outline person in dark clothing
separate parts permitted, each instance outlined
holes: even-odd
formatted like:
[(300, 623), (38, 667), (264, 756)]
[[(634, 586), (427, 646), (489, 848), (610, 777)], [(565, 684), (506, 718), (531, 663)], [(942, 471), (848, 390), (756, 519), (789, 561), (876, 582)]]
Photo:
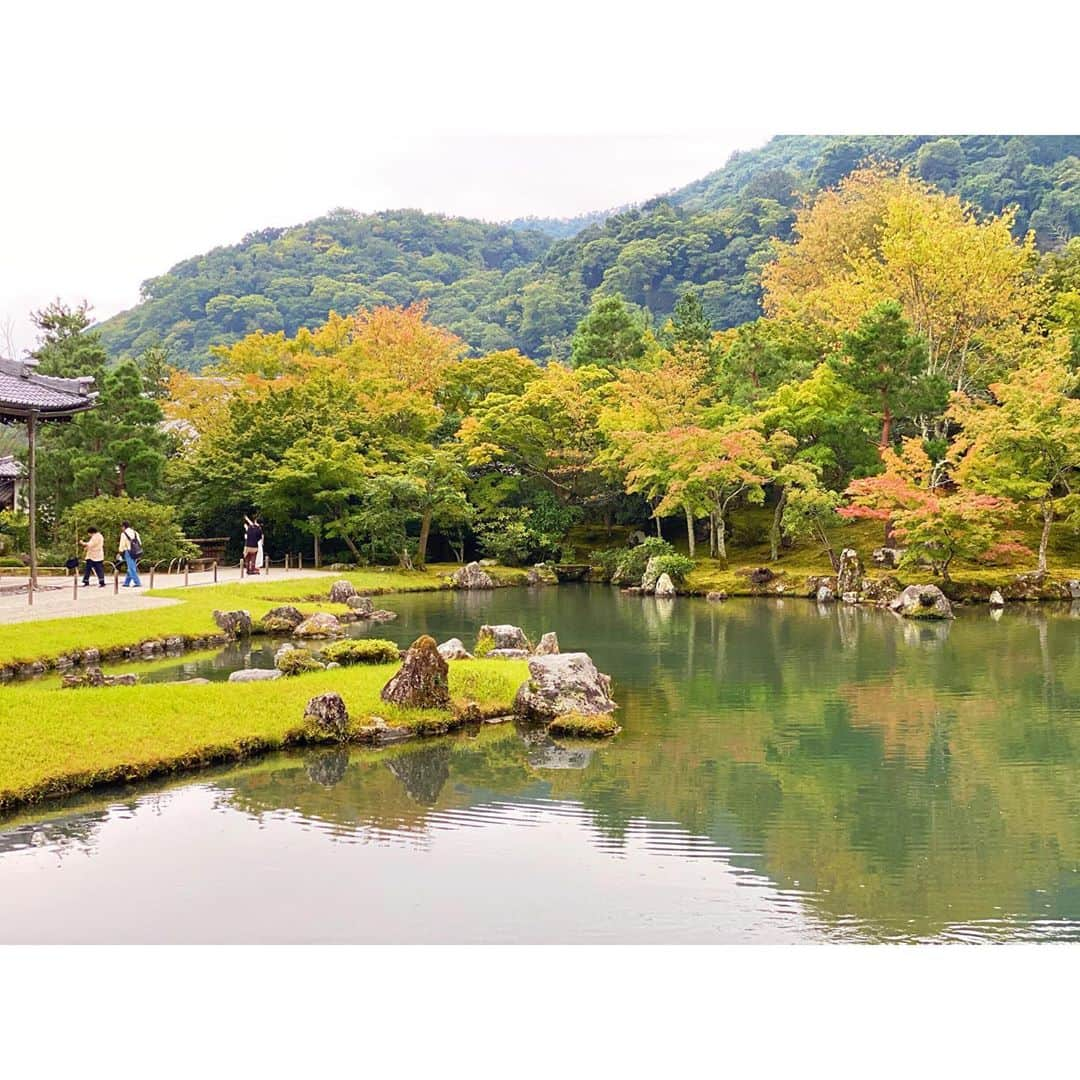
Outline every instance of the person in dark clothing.
[(245, 515), (245, 536), (244, 557), (245, 573), (250, 574), (259, 574), (261, 570), (256, 566), (259, 545), (263, 537), (263, 530), (257, 519), (250, 518)]

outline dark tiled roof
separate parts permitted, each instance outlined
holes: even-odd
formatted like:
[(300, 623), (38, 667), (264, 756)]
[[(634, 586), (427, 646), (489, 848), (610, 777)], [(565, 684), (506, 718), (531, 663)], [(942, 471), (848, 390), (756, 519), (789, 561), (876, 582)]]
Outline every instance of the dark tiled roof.
[(97, 394), (92, 389), (93, 379), (63, 379), (36, 374), (33, 364), (0, 358), (0, 417), (20, 417), (32, 412), (45, 416), (65, 416), (91, 408), (96, 402)]
[(19, 478), (25, 475), (25, 469), (23, 465), (15, 459), (13, 455), (0, 456), (0, 478), (8, 479)]

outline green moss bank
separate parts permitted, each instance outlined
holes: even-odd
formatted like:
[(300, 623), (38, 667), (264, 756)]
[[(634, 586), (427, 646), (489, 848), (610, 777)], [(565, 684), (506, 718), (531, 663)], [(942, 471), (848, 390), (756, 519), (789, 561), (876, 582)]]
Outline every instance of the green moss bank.
[[(0, 694), (0, 810), (105, 784), (152, 777), (301, 744), (334, 741), (303, 723), (306, 701), (319, 693), (336, 692), (343, 697), (350, 716), (349, 740), (374, 740), (382, 729), (397, 738), (448, 732), (469, 722), (509, 713), (516, 690), (528, 676), (525, 663), (512, 661), (473, 661), (453, 664), (450, 669), (451, 708), (447, 710), (405, 710), (383, 702), (378, 695), (396, 665), (357, 666), (261, 683), (155, 684), (80, 690), (43, 689), (33, 686), (8, 686)], [(375, 729), (374, 717), (382, 718), (388, 728)]]

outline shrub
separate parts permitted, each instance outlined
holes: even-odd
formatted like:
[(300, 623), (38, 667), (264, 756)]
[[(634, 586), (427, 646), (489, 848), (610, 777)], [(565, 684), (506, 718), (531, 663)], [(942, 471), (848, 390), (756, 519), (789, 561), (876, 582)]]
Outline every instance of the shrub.
[(27, 551), (29, 546), (29, 519), (26, 513), (8, 510), (0, 511), (0, 533), (3, 533), (5, 538), (3, 550), (15, 554)]
[(368, 639), (361, 638), (338, 641), (322, 649), (322, 660), (329, 662), (335, 662), (344, 666), (356, 664), (378, 664), (396, 662), (400, 659), (399, 647), (394, 643), (384, 639)]
[(323, 670), (324, 666), (307, 649), (297, 648), (285, 652), (280, 655), (276, 663), (277, 668), (281, 671), (284, 676), (293, 676), (316, 670)]
[(682, 583), (686, 577), (694, 568), (694, 562), (689, 558), (680, 554), (659, 555), (654, 566), (658, 577), (662, 574), (667, 573), (675, 584)]
[[(64, 512), (58, 525), (58, 534), (64, 543), (73, 542), (77, 534), (79, 540), (85, 539), (87, 528), (93, 525), (105, 535), (105, 555), (108, 560), (116, 554), (122, 522), (127, 519), (140, 534), (144, 553), (140, 561), (148, 564), (162, 560), (198, 556), (199, 548), (185, 540), (182, 530), (176, 519), (176, 512), (172, 506), (129, 497), (100, 496), (77, 503)], [(71, 553), (82, 555), (81, 545)]]
[(650, 558), (664, 556), (675, 556), (675, 549), (671, 544), (659, 538), (649, 538), (639, 545), (621, 552), (617, 562), (613, 581), (618, 584), (640, 584), (643, 575)]
[(4, 556), (0, 558), (0, 567), (25, 567), (25, 564), (22, 559), (12, 556)]

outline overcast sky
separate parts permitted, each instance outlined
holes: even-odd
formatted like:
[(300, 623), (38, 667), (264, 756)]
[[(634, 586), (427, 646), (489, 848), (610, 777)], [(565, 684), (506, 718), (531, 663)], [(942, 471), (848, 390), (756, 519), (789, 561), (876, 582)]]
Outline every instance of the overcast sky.
[[(547, 0), (541, 5), (509, 4), (504, 0), (417, 0), (396, 4), (323, 0), (185, 0), (184, 5), (125, 0), (40, 0), (4, 5), (0, 28), (0, 324), (12, 319), (19, 349), (34, 342), (26, 314), (55, 296), (91, 302), (99, 319), (136, 302), (139, 283), (182, 259), (261, 227), (299, 223), (339, 205), (366, 211), (405, 206), (498, 219), (530, 214), (562, 216), (648, 198), (721, 166), (733, 149), (757, 146), (773, 132), (1047, 131), (1075, 129), (1069, 34), (1043, 35), (1037, 50), (1009, 50), (1006, 73), (1001, 25), (934, 0), (908, 0), (903, 15), (856, 0), (760, 5), (687, 4), (665, 8), (651, 0)], [(1056, 25), (1051, 0), (1028, 0), (1025, 20)]]

